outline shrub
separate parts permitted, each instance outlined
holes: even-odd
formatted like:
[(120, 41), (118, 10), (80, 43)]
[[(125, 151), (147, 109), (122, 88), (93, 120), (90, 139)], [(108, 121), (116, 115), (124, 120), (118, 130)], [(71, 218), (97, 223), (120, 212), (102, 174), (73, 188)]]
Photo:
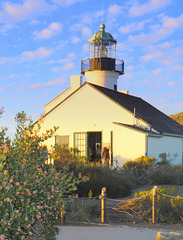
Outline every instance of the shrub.
[(136, 178), (137, 182), (142, 184), (147, 183), (148, 177), (149, 172), (155, 167), (156, 159), (153, 157), (151, 157), (141, 156), (132, 161), (127, 161), (123, 166), (124, 171), (128, 173), (130, 175)]
[(90, 190), (92, 191), (93, 196), (99, 196), (101, 192), (102, 187), (107, 187), (107, 196), (115, 198), (116, 197), (121, 197), (129, 195), (130, 191), (135, 185), (135, 180), (133, 177), (129, 176), (125, 173), (122, 173), (117, 170), (114, 170), (106, 166), (102, 166), (101, 164), (86, 163), (83, 159), (76, 157), (74, 154), (75, 149), (67, 149), (57, 146), (54, 151), (52, 155), (55, 163), (55, 165), (58, 171), (64, 166), (68, 166), (70, 171), (73, 172), (74, 176), (78, 178), (78, 175), (86, 175), (89, 181), (79, 183), (77, 187), (77, 192), (80, 197), (87, 197)]
[(151, 179), (151, 183), (154, 184), (176, 184), (180, 185), (183, 184), (183, 167), (182, 165), (176, 166), (172, 166), (168, 164), (169, 165), (162, 165), (158, 166), (151, 171), (149, 175), (149, 179)]
[[(53, 240), (58, 230), (55, 226), (57, 224), (60, 217), (60, 211), (64, 211), (65, 207), (64, 197), (70, 195), (72, 191), (76, 190), (76, 184), (80, 181), (72, 177), (67, 168), (63, 168), (57, 173), (53, 165), (46, 165), (45, 162), (49, 156), (47, 149), (43, 144), (45, 140), (52, 136), (54, 131), (50, 130), (45, 134), (39, 136), (39, 124), (35, 130), (33, 129), (32, 122), (27, 119), (26, 114), (23, 112), (17, 114), (16, 120), (17, 122), (17, 126), (15, 139), (12, 142), (6, 135), (6, 129), (1, 129), (0, 134), (0, 214), (1, 218), (0, 239), (36, 239), (36, 233), (41, 239), (40, 234), (45, 239)], [(40, 226), (40, 232), (36, 229)]]
[(63, 146), (57, 145), (55, 145), (52, 150), (50, 157), (53, 158), (55, 167), (59, 170), (67, 166), (71, 172), (74, 171), (75, 171), (77, 165), (78, 166), (80, 164), (84, 164), (85, 161), (77, 156), (78, 151), (77, 148), (70, 148), (70, 149)]
[(123, 174), (122, 174), (116, 170), (114, 170), (104, 166), (92, 165), (89, 164), (83, 165), (80, 164), (76, 169), (76, 175), (80, 172), (86, 175), (89, 179), (89, 181), (80, 183), (78, 186), (78, 194), (81, 196), (88, 196), (89, 189), (90, 190), (91, 190), (94, 197), (100, 195), (102, 187), (106, 187), (107, 191), (107, 196), (110, 197), (114, 198), (123, 197), (129, 195), (131, 191), (134, 187), (135, 185), (135, 181), (133, 177)]
[[(131, 200), (118, 204), (118, 210), (125, 213), (131, 219), (137, 221), (151, 221), (152, 217), (152, 210), (151, 212), (152, 204), (152, 190), (148, 191), (142, 191), (138, 193), (135, 193), (134, 198), (138, 198), (135, 200)], [(157, 206), (158, 220), (161, 222), (174, 222), (178, 220), (180, 220), (180, 214), (182, 218), (182, 211), (183, 207), (182, 200), (181, 201), (179, 197), (178, 201), (161, 194), (172, 195), (170, 196), (175, 195), (175, 192), (176, 188), (166, 188), (158, 187), (157, 190), (158, 193), (162, 193), (157, 195)]]

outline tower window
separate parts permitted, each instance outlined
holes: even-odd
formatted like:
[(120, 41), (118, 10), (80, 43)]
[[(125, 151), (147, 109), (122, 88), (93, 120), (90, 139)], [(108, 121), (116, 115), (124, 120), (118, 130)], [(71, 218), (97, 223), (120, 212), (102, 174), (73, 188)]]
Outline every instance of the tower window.
[(114, 90), (117, 91), (117, 85), (115, 83), (114, 88)]

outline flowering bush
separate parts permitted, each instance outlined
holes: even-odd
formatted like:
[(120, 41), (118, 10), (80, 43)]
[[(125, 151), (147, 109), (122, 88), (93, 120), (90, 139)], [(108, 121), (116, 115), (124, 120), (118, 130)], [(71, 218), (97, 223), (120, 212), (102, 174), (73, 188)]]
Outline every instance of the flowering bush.
[[(35, 129), (32, 125), (31, 121), (27, 118), (24, 112), (17, 114), (16, 118), (17, 124), (17, 129), (14, 140), (12, 142), (6, 135), (6, 129), (1, 128), (0, 133), (0, 227), (0, 239), (35, 239), (47, 239), (51, 240), (54, 239), (58, 230), (55, 226), (60, 220), (60, 212), (65, 210), (65, 204), (64, 197), (70, 196), (71, 192), (76, 190), (76, 186), (80, 180), (73, 177), (66, 168), (62, 168), (62, 170), (57, 173), (54, 166), (45, 164), (45, 163), (49, 156), (49, 152), (43, 142), (53, 135), (54, 131), (50, 130), (40, 136), (39, 132), (40, 128), (39, 125)], [(39, 233), (41, 237), (39, 238)]]

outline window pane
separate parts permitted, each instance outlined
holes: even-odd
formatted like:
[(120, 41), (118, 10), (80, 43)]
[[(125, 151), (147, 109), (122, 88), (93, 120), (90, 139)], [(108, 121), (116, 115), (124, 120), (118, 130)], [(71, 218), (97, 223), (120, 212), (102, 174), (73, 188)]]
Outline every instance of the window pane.
[(55, 144), (66, 147), (67, 148), (69, 148), (69, 136), (55, 136)]
[(86, 151), (85, 153), (86, 149), (86, 133), (75, 133), (75, 148), (76, 146), (79, 151), (79, 154), (78, 155), (82, 156), (86, 156)]

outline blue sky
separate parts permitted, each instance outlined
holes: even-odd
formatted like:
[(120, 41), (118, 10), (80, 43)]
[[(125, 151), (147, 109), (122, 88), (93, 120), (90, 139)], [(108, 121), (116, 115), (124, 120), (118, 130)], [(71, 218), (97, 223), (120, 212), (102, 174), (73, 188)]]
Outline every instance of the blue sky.
[(81, 0), (12, 0), (6, 1), (0, 0), (0, 107), (3, 106), (5, 111), (0, 121), (0, 125), (7, 126), (11, 137), (15, 127), (14, 118), (17, 112), (24, 110), (34, 120), (38, 119), (43, 112), (43, 106), (70, 86), (70, 75), (80, 75), (80, 61), (89, 57), (88, 40), (95, 32), (100, 30), (102, 19), (106, 26), (106, 31), (111, 33), (117, 41), (117, 58), (125, 61), (125, 74), (118, 79), (118, 90), (129, 90), (130, 94), (141, 97), (168, 115), (183, 111), (183, 9), (182, 0), (119, 0), (114, 1), (108, 0), (95, 1)]

